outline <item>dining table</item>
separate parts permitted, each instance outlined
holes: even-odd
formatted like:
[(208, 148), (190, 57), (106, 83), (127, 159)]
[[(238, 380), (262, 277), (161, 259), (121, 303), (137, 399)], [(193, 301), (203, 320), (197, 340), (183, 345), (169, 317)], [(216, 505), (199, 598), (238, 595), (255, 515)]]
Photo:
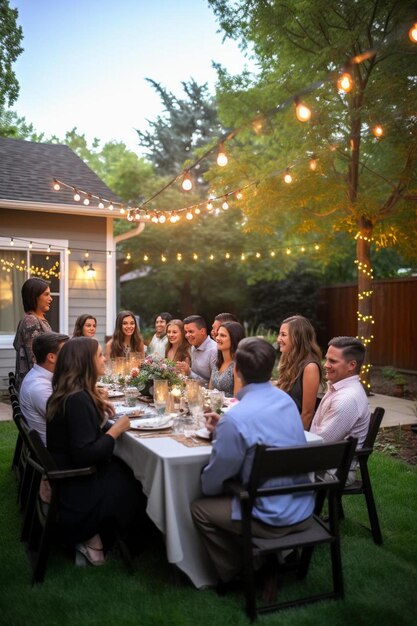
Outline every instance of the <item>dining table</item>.
[[(165, 543), (168, 562), (175, 565), (186, 574), (196, 588), (202, 588), (215, 585), (218, 577), (191, 517), (190, 505), (196, 499), (202, 496), (200, 477), (201, 471), (208, 462), (211, 452), (211, 441), (194, 436), (178, 435), (168, 429), (153, 432), (132, 429), (124, 433), (116, 442), (114, 454), (123, 460), (132, 470), (136, 479), (140, 481), (147, 499), (146, 513), (163, 535)], [(321, 437), (306, 432), (307, 441), (321, 441)], [(141, 403), (128, 412), (141, 412)]]

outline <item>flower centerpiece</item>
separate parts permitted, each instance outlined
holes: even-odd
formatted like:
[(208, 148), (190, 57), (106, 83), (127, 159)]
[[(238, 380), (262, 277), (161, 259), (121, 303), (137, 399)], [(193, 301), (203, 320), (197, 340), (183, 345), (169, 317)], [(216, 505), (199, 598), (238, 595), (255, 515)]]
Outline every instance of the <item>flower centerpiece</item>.
[(144, 391), (149, 393), (149, 389), (152, 385), (153, 379), (164, 379), (168, 381), (170, 387), (183, 385), (183, 377), (177, 373), (174, 362), (168, 359), (160, 357), (156, 355), (151, 355), (146, 357), (140, 367), (133, 367), (127, 375), (107, 376), (103, 378), (103, 382), (111, 382), (125, 386), (134, 386), (140, 391)]

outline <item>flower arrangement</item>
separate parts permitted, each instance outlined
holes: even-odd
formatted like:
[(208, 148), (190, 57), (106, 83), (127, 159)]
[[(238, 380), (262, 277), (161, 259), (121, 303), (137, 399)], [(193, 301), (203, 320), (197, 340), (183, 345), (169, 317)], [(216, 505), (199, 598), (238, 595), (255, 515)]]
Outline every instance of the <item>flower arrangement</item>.
[(140, 391), (144, 390), (154, 379), (163, 379), (168, 380), (170, 386), (182, 386), (183, 382), (182, 376), (177, 373), (174, 362), (156, 355), (150, 355), (145, 358), (140, 368), (136, 367), (132, 368), (129, 374), (123, 375), (112, 375), (103, 377), (103, 382), (114, 383), (126, 386), (134, 386)]

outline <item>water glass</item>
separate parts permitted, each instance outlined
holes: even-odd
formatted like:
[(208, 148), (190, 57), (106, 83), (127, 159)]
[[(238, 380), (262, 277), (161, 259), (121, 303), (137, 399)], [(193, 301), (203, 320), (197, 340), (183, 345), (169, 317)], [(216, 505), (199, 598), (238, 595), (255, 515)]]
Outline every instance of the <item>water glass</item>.
[(168, 387), (168, 381), (163, 379), (154, 379), (153, 383), (154, 391), (154, 405), (156, 409), (158, 414), (164, 414), (167, 403), (169, 390)]
[(124, 388), (124, 390), (125, 402), (126, 406), (132, 407), (136, 405), (137, 398), (138, 394), (138, 391), (136, 387), (132, 386), (128, 386)]
[(210, 406), (212, 411), (218, 413), (219, 413), (223, 405), (225, 398), (225, 393), (221, 391), (217, 390), (212, 390), (209, 392)]

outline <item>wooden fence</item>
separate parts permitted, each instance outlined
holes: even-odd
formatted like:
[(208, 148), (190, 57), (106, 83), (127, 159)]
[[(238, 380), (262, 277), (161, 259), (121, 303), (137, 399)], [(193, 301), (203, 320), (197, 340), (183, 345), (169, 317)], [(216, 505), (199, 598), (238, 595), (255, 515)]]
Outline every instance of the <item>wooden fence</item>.
[[(417, 278), (412, 277), (401, 279), (377, 280), (373, 282), (373, 316), (375, 321), (373, 333), (374, 339), (371, 345), (371, 362), (377, 366), (384, 366), (391, 365), (397, 368), (412, 371), (417, 371)], [(348, 284), (324, 287), (320, 292), (319, 317), (322, 322), (322, 329), (318, 332), (320, 344), (325, 346), (331, 337), (339, 335), (346, 335), (357, 336), (357, 284)]]

